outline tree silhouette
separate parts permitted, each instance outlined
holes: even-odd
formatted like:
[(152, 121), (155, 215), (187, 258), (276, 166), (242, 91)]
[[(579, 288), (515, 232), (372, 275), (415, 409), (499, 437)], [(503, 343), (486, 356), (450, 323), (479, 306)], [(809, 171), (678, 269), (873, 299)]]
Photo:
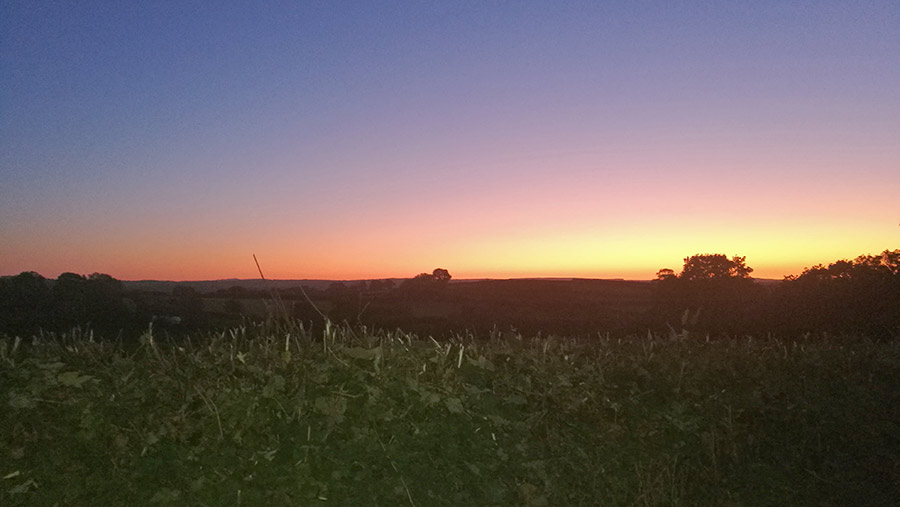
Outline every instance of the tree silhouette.
[(452, 277), (448, 270), (441, 268), (435, 268), (432, 273), (421, 273), (410, 279), (405, 280), (401, 285), (401, 289), (407, 294), (421, 296), (436, 295), (441, 293), (446, 287)]
[(439, 283), (447, 283), (452, 277), (448, 270), (441, 268), (433, 269), (432, 276), (435, 281)]
[(662, 268), (657, 272), (656, 276), (656, 280), (663, 281), (672, 280), (678, 277), (673, 270), (669, 268)]
[(732, 278), (748, 278), (753, 269), (747, 266), (745, 262), (746, 257), (735, 256), (730, 260), (723, 254), (696, 254), (684, 259), (684, 266), (680, 278), (687, 280), (718, 280)]
[(757, 293), (749, 276), (753, 269), (746, 265), (746, 257), (734, 256), (730, 259), (725, 254), (697, 254), (685, 258), (682, 272), (676, 275), (672, 269), (664, 268), (657, 272), (656, 303), (658, 312), (669, 323), (680, 323), (687, 328), (694, 326), (699, 330), (723, 332), (734, 332), (749, 325), (753, 310), (757, 305)]
[(117, 331), (126, 325), (128, 318), (128, 314), (123, 301), (123, 283), (107, 274), (99, 273), (93, 273), (87, 277), (85, 284), (86, 318), (91, 327), (101, 330), (110, 331)]
[(0, 325), (8, 331), (17, 332), (32, 332), (41, 327), (47, 328), (52, 310), (52, 296), (51, 291), (44, 277), (35, 272), (27, 271), (15, 276), (3, 278), (0, 284)]
[(75, 273), (65, 272), (58, 277), (52, 289), (55, 309), (55, 324), (62, 328), (69, 328), (79, 324), (86, 324), (87, 316), (87, 278)]
[(777, 295), (778, 306), (781, 310), (780, 320), (783, 326), (794, 332), (825, 331), (848, 333), (864, 333), (868, 336), (882, 338), (900, 335), (900, 250), (886, 250), (879, 255), (862, 255), (853, 260), (838, 260), (826, 266), (819, 264), (806, 269), (798, 276), (786, 277)]

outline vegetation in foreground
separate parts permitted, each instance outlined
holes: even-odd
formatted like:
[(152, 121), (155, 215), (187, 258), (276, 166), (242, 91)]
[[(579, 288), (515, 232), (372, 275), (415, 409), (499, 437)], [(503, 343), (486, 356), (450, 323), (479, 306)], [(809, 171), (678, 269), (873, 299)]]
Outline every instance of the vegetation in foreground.
[(580, 340), (551, 337), (496, 336), (480, 342), (464, 337), (442, 343), (409, 335), (329, 327), (316, 334), (297, 326), (276, 330), (246, 327), (172, 343), (148, 330), (137, 347), (94, 341), (87, 336), (0, 338), (0, 499), (4, 505), (416, 505), (642, 505), (900, 505), (900, 344), (849, 338), (809, 338), (791, 342), (745, 338), (714, 340), (682, 334), (614, 339), (602, 335)]

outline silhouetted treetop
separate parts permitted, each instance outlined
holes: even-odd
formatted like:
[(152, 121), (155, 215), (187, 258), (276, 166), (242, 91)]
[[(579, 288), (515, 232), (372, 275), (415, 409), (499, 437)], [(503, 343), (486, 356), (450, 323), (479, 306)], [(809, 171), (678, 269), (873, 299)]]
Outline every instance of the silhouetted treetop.
[(432, 276), (436, 282), (448, 282), (452, 277), (448, 270), (442, 268), (433, 269)]
[(108, 298), (116, 298), (121, 297), (123, 290), (123, 286), (122, 282), (107, 274), (99, 273), (93, 273), (87, 277), (87, 285), (91, 291)]
[(421, 273), (410, 279), (405, 280), (401, 285), (401, 289), (408, 293), (435, 294), (440, 293), (447, 286), (451, 276), (448, 270), (441, 268), (437, 268), (431, 273)]
[(878, 255), (862, 255), (851, 261), (844, 259), (831, 263), (826, 267), (820, 264), (807, 268), (798, 276), (787, 276), (786, 280), (798, 280), (802, 281), (819, 280), (847, 280), (863, 278), (873, 278), (896, 276), (900, 275), (900, 249), (891, 251), (887, 250)]
[(851, 260), (838, 260), (826, 266), (819, 264), (806, 269), (798, 276), (787, 276), (782, 285), (782, 299), (794, 309), (784, 321), (801, 330), (827, 330), (848, 333), (864, 333), (869, 336), (883, 338), (900, 336), (900, 276), (900, 250), (886, 250), (879, 255), (863, 255)]
[(67, 284), (71, 286), (75, 285), (79, 285), (85, 282), (87, 278), (85, 276), (70, 272), (64, 272), (58, 276), (56, 285), (67, 285)]
[(432, 273), (420, 273), (407, 282), (417, 283), (415, 284), (424, 283), (432, 283), (434, 282), (443, 284), (448, 282), (452, 277), (448, 270), (441, 268), (435, 268)]
[(0, 278), (0, 331), (25, 333), (43, 329), (65, 330), (77, 325), (86, 325), (92, 328), (121, 329), (126, 320), (128, 312), (123, 303), (123, 283), (107, 274), (97, 273), (85, 276), (70, 272), (63, 273), (54, 281), (49, 281), (36, 272), (24, 272), (16, 276)]
[(677, 276), (673, 270), (669, 268), (663, 268), (658, 271), (656, 275), (656, 279), (662, 281), (668, 280), (675, 279)]
[(746, 257), (739, 256), (735, 256), (730, 259), (723, 254), (697, 254), (684, 259), (684, 266), (680, 278), (687, 280), (716, 280), (734, 278), (748, 278), (753, 269), (745, 264)]
[(684, 328), (699, 329), (718, 332), (735, 332), (750, 322), (750, 310), (757, 292), (749, 276), (753, 269), (746, 265), (745, 257), (735, 256), (730, 259), (725, 254), (696, 254), (684, 259), (684, 265), (681, 273), (676, 275), (673, 269), (664, 268), (657, 271), (656, 312), (670, 323), (680, 322)]

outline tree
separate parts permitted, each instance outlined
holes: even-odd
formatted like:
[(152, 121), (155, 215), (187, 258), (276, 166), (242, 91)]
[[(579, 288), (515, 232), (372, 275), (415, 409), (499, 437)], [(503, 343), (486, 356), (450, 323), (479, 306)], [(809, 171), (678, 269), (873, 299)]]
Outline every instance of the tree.
[(741, 329), (746, 330), (752, 309), (757, 303), (757, 290), (749, 276), (753, 269), (746, 265), (746, 257), (735, 256), (730, 259), (725, 254), (696, 254), (684, 259), (684, 266), (680, 274), (676, 275), (672, 269), (664, 268), (658, 271), (655, 295), (658, 314), (668, 322), (681, 322), (684, 326), (709, 331), (733, 332)]
[(122, 282), (107, 274), (101, 273), (93, 273), (87, 277), (87, 285), (95, 297), (112, 301), (117, 301), (122, 297), (123, 291), (123, 286)]
[(736, 256), (729, 260), (724, 254), (696, 254), (684, 259), (684, 266), (680, 278), (687, 280), (718, 280), (732, 278), (748, 278), (753, 269), (746, 265), (745, 261), (746, 257)]
[(437, 294), (448, 285), (449, 281), (452, 277), (447, 269), (439, 268), (435, 268), (432, 273), (421, 273), (412, 278), (402, 282), (401, 287), (406, 293), (413, 293), (421, 295), (433, 294)]
[(53, 294), (57, 326), (67, 328), (87, 322), (87, 305), (86, 292), (87, 278), (75, 273), (68, 272), (60, 274), (52, 290)]
[(452, 277), (448, 270), (442, 268), (438, 268), (433, 270), (432, 276), (435, 281), (441, 283), (447, 283)]
[(35, 272), (27, 271), (15, 276), (3, 278), (0, 287), (0, 326), (11, 332), (32, 332), (42, 327), (47, 328), (52, 308), (52, 298), (51, 291), (44, 277)]
[(851, 261), (845, 259), (836, 261), (826, 266), (820, 264), (804, 269), (799, 276), (786, 278), (780, 289), (781, 306), (784, 320), (794, 327), (796, 331), (826, 331), (852, 333), (862, 333), (874, 337), (900, 336), (900, 285), (900, 250), (886, 250), (879, 255), (862, 255)]
[(86, 318), (92, 327), (102, 330), (111, 331), (121, 329), (128, 320), (128, 313), (123, 302), (123, 283), (107, 274), (99, 273), (93, 273), (87, 277), (85, 284), (85, 296)]
[(50, 291), (45, 278), (36, 272), (28, 271), (10, 278), (10, 286), (16, 297), (21, 298), (29, 303), (37, 303), (45, 300), (49, 297)]
[(662, 268), (657, 272), (656, 276), (656, 280), (663, 281), (674, 280), (677, 276), (673, 270), (669, 268)]

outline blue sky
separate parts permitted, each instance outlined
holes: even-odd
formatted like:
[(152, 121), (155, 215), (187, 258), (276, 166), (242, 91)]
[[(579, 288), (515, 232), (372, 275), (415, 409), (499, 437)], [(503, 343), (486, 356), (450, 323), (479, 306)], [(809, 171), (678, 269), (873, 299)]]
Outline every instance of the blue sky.
[[(0, 222), (2, 275), (32, 269), (52, 277), (63, 271), (104, 271), (123, 278), (220, 278), (251, 275), (250, 250), (268, 258), (276, 275), (344, 278), (406, 275), (440, 265), (473, 276), (563, 275), (643, 277), (698, 251), (748, 255), (749, 264), (792, 273), (807, 265), (897, 245), (900, 159), (900, 7), (891, 2), (270, 2), (41, 3), (12, 1), (0, 6)], [(665, 247), (655, 248), (654, 234), (667, 238)]]

